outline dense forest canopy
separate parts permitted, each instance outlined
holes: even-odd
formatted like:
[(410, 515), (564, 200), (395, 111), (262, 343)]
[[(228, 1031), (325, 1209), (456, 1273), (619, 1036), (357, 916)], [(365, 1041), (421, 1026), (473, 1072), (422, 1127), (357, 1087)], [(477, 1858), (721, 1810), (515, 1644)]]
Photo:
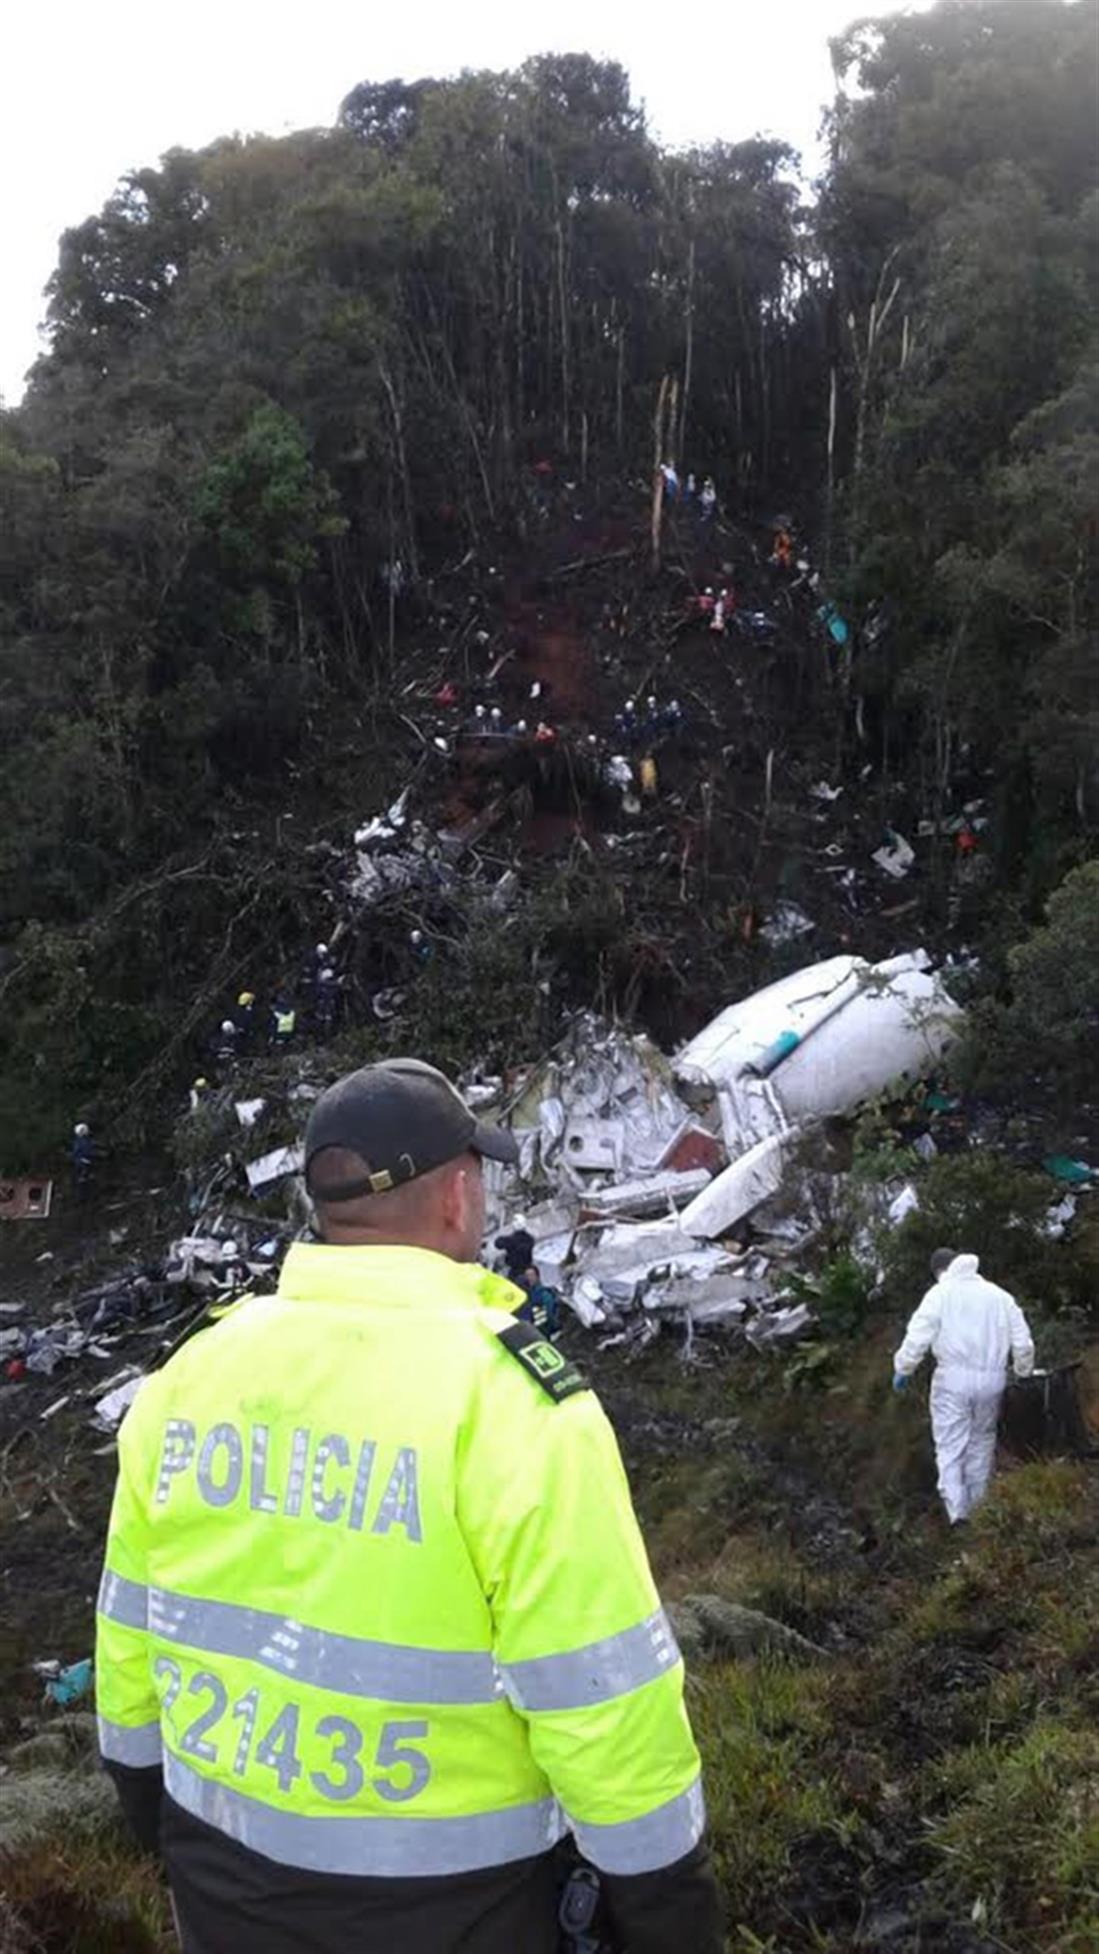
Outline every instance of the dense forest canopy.
[(294, 892), (250, 889), (231, 840), (247, 806), (278, 799), (347, 703), (381, 699), (393, 673), (383, 567), (399, 558), (415, 585), (442, 559), (522, 535), (529, 467), (543, 456), (599, 483), (649, 478), (655, 397), (665, 374), (678, 381), (674, 453), (717, 477), (726, 503), (751, 518), (794, 503), (854, 616), (883, 605), (894, 622), (884, 651), (857, 647), (855, 677), (877, 748), (911, 751), (932, 813), (962, 749), (994, 764), (1001, 792), (999, 875), (1031, 910), (1091, 848), (1099, 815), (1099, 693), (1095, 683), (1096, 338), (1095, 35), (1089, 0), (945, 0), (929, 13), (857, 22), (832, 47), (837, 86), (824, 179), (807, 201), (790, 148), (763, 138), (668, 154), (653, 141), (621, 67), (580, 54), (539, 56), (515, 72), (359, 83), (330, 128), (175, 152), (126, 178), (101, 212), (65, 234), (49, 292), (49, 342), (21, 407), (0, 417), (0, 707), (5, 755), (0, 826), (0, 1117), (48, 1140), (83, 1099), (115, 1100), (145, 1073), (202, 983), (230, 918), (252, 903), (260, 942)]

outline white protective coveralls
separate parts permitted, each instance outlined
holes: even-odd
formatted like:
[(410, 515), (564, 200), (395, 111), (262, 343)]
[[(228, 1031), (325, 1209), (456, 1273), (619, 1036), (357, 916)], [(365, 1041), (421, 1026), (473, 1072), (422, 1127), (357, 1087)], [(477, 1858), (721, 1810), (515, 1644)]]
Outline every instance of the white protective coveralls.
[(1023, 1313), (1009, 1293), (980, 1276), (977, 1256), (958, 1255), (927, 1293), (910, 1320), (903, 1342), (894, 1358), (894, 1372), (900, 1376), (911, 1376), (930, 1349), (937, 1361), (930, 1392), (930, 1409), (938, 1472), (938, 1488), (952, 1524), (966, 1517), (984, 1497), (993, 1464), (999, 1411), (1010, 1355), (1016, 1377), (1027, 1377), (1033, 1369), (1034, 1343)]

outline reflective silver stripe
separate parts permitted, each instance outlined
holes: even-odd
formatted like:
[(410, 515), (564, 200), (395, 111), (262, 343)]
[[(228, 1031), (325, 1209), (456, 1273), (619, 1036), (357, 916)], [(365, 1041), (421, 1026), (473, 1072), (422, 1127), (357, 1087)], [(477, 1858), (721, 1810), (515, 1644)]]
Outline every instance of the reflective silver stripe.
[(597, 1869), (612, 1874), (636, 1874), (660, 1869), (687, 1855), (699, 1841), (705, 1826), (705, 1807), (700, 1777), (678, 1797), (637, 1819), (606, 1825), (582, 1823), (565, 1814), (581, 1852)]
[(502, 1665), (501, 1672), (509, 1696), (519, 1709), (530, 1712), (568, 1710), (604, 1703), (639, 1688), (662, 1675), (679, 1660), (679, 1651), (665, 1614), (662, 1609), (643, 1622), (620, 1633), (566, 1653)]
[(138, 1583), (104, 1568), (100, 1585), (97, 1603), (98, 1611), (109, 1619), (126, 1627), (146, 1629), (150, 1591), (144, 1584)]
[(97, 1720), (100, 1753), (103, 1758), (121, 1764), (140, 1767), (162, 1764), (163, 1750), (159, 1720), (136, 1727), (127, 1727), (100, 1715)]
[(150, 1588), (149, 1593), (149, 1631), (157, 1637), (210, 1653), (249, 1659), (292, 1680), (349, 1695), (399, 1703), (459, 1705), (492, 1703), (503, 1693), (490, 1652), (421, 1648), (353, 1637), (306, 1625), (276, 1613)]
[(178, 1805), (240, 1843), (279, 1863), (320, 1872), (388, 1877), (459, 1874), (549, 1852), (564, 1831), (558, 1807), (552, 1799), (463, 1817), (442, 1818), (306, 1815), (277, 1809), (224, 1784), (200, 1776), (170, 1750), (165, 1755), (165, 1789)]

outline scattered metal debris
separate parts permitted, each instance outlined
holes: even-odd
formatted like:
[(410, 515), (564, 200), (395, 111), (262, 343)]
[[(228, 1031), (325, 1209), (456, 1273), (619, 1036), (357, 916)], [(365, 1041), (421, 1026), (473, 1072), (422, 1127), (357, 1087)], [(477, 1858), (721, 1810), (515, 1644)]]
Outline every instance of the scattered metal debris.
[(0, 1221), (44, 1220), (49, 1218), (52, 1203), (53, 1183), (51, 1179), (39, 1177), (0, 1178)]
[(904, 836), (893, 830), (887, 830), (887, 843), (873, 853), (872, 859), (886, 874), (895, 879), (902, 879), (908, 874), (915, 861), (915, 851)]
[(117, 1429), (144, 1381), (145, 1373), (132, 1365), (126, 1368), (97, 1387), (93, 1421), (100, 1430), (113, 1432)]
[(817, 926), (807, 914), (792, 902), (780, 901), (759, 929), (760, 939), (775, 947), (794, 941), (800, 937), (813, 931)]
[(274, 1149), (248, 1164), (245, 1169), (249, 1189), (255, 1193), (290, 1175), (299, 1173), (304, 1160), (301, 1147), (284, 1147)]

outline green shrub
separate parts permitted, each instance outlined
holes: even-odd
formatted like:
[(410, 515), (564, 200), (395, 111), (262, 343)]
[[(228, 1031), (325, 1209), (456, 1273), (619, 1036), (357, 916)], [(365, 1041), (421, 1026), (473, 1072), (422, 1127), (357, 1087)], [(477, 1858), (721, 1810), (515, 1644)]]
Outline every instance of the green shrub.
[(909, 1176), (917, 1166), (918, 1157), (913, 1149), (902, 1144), (895, 1122), (899, 1106), (878, 1099), (860, 1113), (855, 1124), (853, 1136), (852, 1175), (858, 1180), (874, 1184)]
[(920, 1205), (899, 1227), (883, 1234), (882, 1248), (887, 1290), (891, 1298), (909, 1308), (930, 1286), (929, 1258), (935, 1249), (944, 1245), (980, 1257), (985, 1275), (1012, 1290), (1023, 1302), (1028, 1298), (1054, 1304), (1065, 1296), (1067, 1259), (1041, 1232), (1041, 1225), (1051, 1201), (1051, 1186), (1044, 1176), (1016, 1169), (997, 1153), (976, 1151), (962, 1155), (945, 1155), (934, 1161), (918, 1181)]
[(1099, 1018), (1099, 859), (1073, 869), (1047, 902), (1047, 922), (1007, 953), (1009, 998), (986, 1000), (971, 1013), (968, 1037), (958, 1053), (953, 1069), (966, 1085), (976, 1090), (1027, 1090), (1038, 1076), (1046, 1095), (1072, 1109), (1099, 1089), (1099, 1069), (1096, 1058), (1096, 1025)]
[(849, 1337), (860, 1331), (871, 1305), (873, 1283), (871, 1273), (848, 1251), (831, 1258), (816, 1275), (807, 1277), (796, 1274), (790, 1277), (789, 1286), (797, 1298), (812, 1304), (825, 1337)]

